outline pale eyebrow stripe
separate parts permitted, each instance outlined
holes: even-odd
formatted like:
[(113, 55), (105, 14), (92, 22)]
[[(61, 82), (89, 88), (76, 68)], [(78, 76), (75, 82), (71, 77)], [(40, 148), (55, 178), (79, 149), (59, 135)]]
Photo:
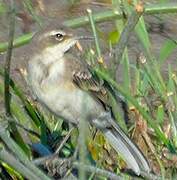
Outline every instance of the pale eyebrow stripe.
[(58, 33), (61, 33), (63, 35), (67, 34), (63, 31), (61, 30), (53, 30), (51, 31), (46, 33), (41, 36), (40, 39), (42, 39), (48, 36), (52, 36)]

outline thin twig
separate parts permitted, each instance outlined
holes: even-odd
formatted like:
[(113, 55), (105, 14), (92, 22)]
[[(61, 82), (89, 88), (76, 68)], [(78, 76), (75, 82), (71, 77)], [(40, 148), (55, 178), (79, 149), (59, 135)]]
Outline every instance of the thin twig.
[(55, 155), (59, 154), (60, 151), (69, 138), (70, 137), (72, 132), (75, 128), (76, 127), (71, 127), (71, 128), (68, 132), (67, 134), (62, 141), (59, 146), (56, 150), (54, 154)]
[(9, 39), (7, 52), (5, 66), (4, 72), (5, 70), (4, 86), (5, 90), (4, 88), (5, 98), (4, 96), (5, 100), (5, 105), (6, 115), (9, 116), (11, 115), (10, 104), (10, 90), (9, 86), (10, 82), (10, 66), (12, 53), (13, 43), (15, 27), (15, 15), (14, 2), (15, 1), (11, 0), (10, 7), (10, 16), (9, 33)]
[(43, 157), (35, 159), (32, 161), (34, 165), (35, 164), (37, 166), (41, 165), (45, 165), (48, 160), (52, 158), (50, 157), (53, 157), (53, 154)]
[[(4, 96), (5, 108), (7, 119), (11, 118), (11, 113), (10, 102), (11, 98), (10, 89), (10, 81), (11, 83), (10, 74), (10, 69), (12, 53), (13, 45), (14, 36), (15, 26), (15, 4), (14, 0), (11, 0), (10, 3), (10, 16), (9, 33), (9, 39), (7, 52), (5, 65), (4, 70)], [(14, 122), (10, 122), (9, 124), (11, 131), (14, 136), (14, 138), (17, 142), (22, 141), (23, 141), (21, 135), (20, 135), (16, 126)]]
[(58, 155), (60, 151), (69, 138), (72, 132), (75, 128), (76, 127), (71, 127), (71, 128), (67, 134), (64, 138), (55, 152), (56, 153), (47, 156), (35, 159), (33, 162), (35, 165), (42, 165), (46, 164), (47, 160), (48, 162), (49, 160), (54, 158), (55, 157), (56, 159), (56, 155)]
[(112, 71), (112, 73), (116, 78), (116, 74), (115, 76), (120, 60), (121, 60), (125, 49), (128, 43), (128, 41), (132, 32), (136, 25), (139, 19), (143, 13), (144, 12), (138, 12), (134, 10), (130, 16), (129, 17), (123, 31), (122, 32), (120, 36), (119, 42), (116, 48), (117, 49), (113, 51), (113, 55), (114, 53), (115, 58), (113, 58), (112, 65), (111, 67), (113, 67), (111, 71)]
[[(109, 178), (113, 180), (119, 180), (119, 179), (121, 180), (122, 178), (122, 177), (115, 174), (109, 171), (100, 169), (94, 166), (88, 165), (83, 164), (85, 163), (73, 162), (72, 167), (78, 169), (80, 169), (82, 166), (82, 169), (84, 169), (84, 171), (96, 174), (97, 175), (101, 175), (101, 176)], [(39, 165), (44, 164), (44, 160), (46, 162), (48, 160), (45, 156), (44, 158), (40, 158), (33, 160), (33, 162), (35, 165)], [(56, 164), (61, 164), (56, 162), (58, 161), (59, 162), (63, 161), (63, 159), (61, 158), (57, 158), (57, 160), (55, 159)], [(71, 160), (72, 162), (72, 157)]]
[(75, 168), (79, 169), (81, 167), (86, 171), (91, 173), (95, 173), (94, 174), (109, 178), (109, 179), (114, 180), (122, 180), (123, 178), (122, 176), (118, 175), (115, 174), (109, 171), (105, 170), (92, 166), (83, 164), (84, 163), (74, 162), (73, 164), (73, 168)]
[[(161, 171), (161, 174), (164, 178), (165, 174), (165, 170), (163, 165), (159, 157), (158, 156), (158, 155), (152, 142), (151, 141), (151, 140), (147, 133), (147, 127), (146, 130), (142, 129), (144, 130), (141, 130), (142, 137), (143, 137), (149, 148), (152, 153), (156, 159), (160, 167)], [(147, 124), (145, 121), (146, 125), (147, 126)], [(145, 173), (144, 175), (146, 175)]]
[[(113, 180), (119, 180), (123, 179), (123, 176), (121, 174), (119, 175), (116, 174), (106, 170), (101, 169), (97, 167), (89, 165), (85, 165), (84, 163), (74, 162), (72, 164), (73, 159), (74, 158), (70, 158), (72, 165), (72, 168), (80, 169), (81, 166), (86, 172), (92, 173), (98, 176), (101, 176), (112, 179)], [(147, 173), (142, 171), (141, 172), (142, 177), (144, 177), (151, 180), (151, 179), (154, 180), (158, 180), (162, 179), (160, 177), (155, 175), (151, 173)], [(38, 165), (43, 165), (48, 160), (47, 157), (43, 157), (45, 158), (40, 158), (33, 160), (33, 162), (34, 164), (40, 166)], [(63, 162), (64, 159), (62, 158), (56, 158), (55, 161), (56, 164), (61, 164), (58, 162)]]
[(15, 124), (16, 125), (24, 130), (29, 133), (39, 138), (40, 138), (40, 135), (36, 132), (28, 128), (24, 127), (24, 126), (13, 119), (12, 118), (8, 118), (10, 119), (6, 119), (10, 122), (14, 122)]

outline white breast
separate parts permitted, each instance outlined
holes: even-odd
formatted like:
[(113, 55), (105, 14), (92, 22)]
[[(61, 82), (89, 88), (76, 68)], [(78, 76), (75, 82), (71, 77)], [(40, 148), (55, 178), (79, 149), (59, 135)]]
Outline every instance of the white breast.
[(97, 117), (103, 110), (102, 106), (91, 96), (86, 92), (80, 89), (74, 85), (71, 81), (66, 79), (67, 80), (63, 81), (62, 76), (65, 69), (64, 63), (64, 59), (61, 58), (60, 60), (55, 62), (50, 65), (49, 75), (39, 83), (40, 82), (36, 81), (37, 77), (39, 77), (43, 76), (43, 74), (42, 70), (37, 67), (36, 61), (35, 61), (29, 65), (30, 67), (29, 73), (31, 74), (30, 78), (31, 84), (33, 91), (39, 100), (41, 102), (57, 115), (62, 117), (67, 120), (73, 123), (78, 123), (79, 119), (84, 117), (88, 119)]

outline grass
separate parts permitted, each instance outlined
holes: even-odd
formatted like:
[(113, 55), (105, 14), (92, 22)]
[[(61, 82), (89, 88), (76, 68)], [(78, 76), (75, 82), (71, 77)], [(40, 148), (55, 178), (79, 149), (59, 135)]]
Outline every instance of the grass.
[[(176, 164), (177, 133), (176, 120), (177, 98), (177, 77), (175, 69), (169, 64), (166, 78), (160, 68), (167, 63), (169, 56), (177, 49), (177, 42), (174, 38), (169, 38), (162, 44), (158, 56), (154, 55), (151, 49), (152, 46), (144, 18), (145, 14), (173, 13), (177, 11), (177, 3), (163, 3), (151, 4), (144, 8), (144, 14), (137, 18), (137, 23), (129, 17), (135, 17), (134, 12), (135, 7), (132, 0), (132, 4), (123, 4), (122, 8), (127, 16), (130, 23), (126, 23), (128, 19), (123, 19), (122, 13), (114, 9), (95, 14), (88, 10), (88, 17), (81, 17), (65, 21), (66, 25), (72, 27), (79, 27), (90, 23), (91, 28), (95, 39), (95, 46), (90, 48), (97, 50), (93, 56), (89, 48), (85, 56), (96, 59), (99, 65), (93, 68), (95, 73), (102, 79), (103, 79), (113, 87), (117, 93), (124, 97), (128, 105), (130, 118), (132, 120), (126, 124), (120, 116), (115, 114), (116, 119), (142, 149), (148, 160), (150, 160), (152, 168), (158, 177), (162, 179), (173, 179), (176, 175)], [(0, 129), (7, 125), (3, 132), (0, 135), (2, 141), (0, 151), (0, 165), (3, 169), (3, 173), (0, 177), (14, 177), (18, 179), (30, 178), (48, 179), (52, 178), (45, 175), (46, 171), (42, 171), (34, 166), (31, 160), (40, 157), (40, 153), (46, 156), (52, 154), (57, 149), (58, 145), (62, 141), (69, 131), (68, 125), (62, 120), (55, 117), (49, 112), (28, 98), (12, 79), (8, 81), (10, 92), (10, 108), (12, 116), (9, 118), (1, 114)], [(81, 163), (105, 170), (101, 175), (98, 176), (103, 179), (103, 173), (107, 178), (107, 174), (120, 176), (125, 179), (131, 179), (130, 175), (119, 173), (121, 168), (125, 166), (121, 158), (117, 156), (101, 135), (97, 134), (93, 141), (93, 136), (94, 132), (91, 132), (89, 136), (91, 138), (88, 142), (90, 148), (90, 152), (84, 150)], [(103, 66), (104, 61), (100, 63), (100, 57), (104, 60), (104, 56), (100, 47), (100, 34), (98, 30), (97, 22), (108, 21), (114, 22), (117, 34), (110, 32), (107, 41), (107, 46), (113, 48), (113, 65), (107, 68)], [(142, 47), (141, 54), (137, 59), (137, 63), (133, 64), (128, 60), (132, 58), (128, 54), (129, 49), (128, 45), (131, 28), (133, 28), (139, 43)], [(59, 153), (61, 157), (70, 157), (77, 146), (77, 141), (78, 133), (76, 129), (72, 134), (70, 139), (65, 143), (62, 149)], [(32, 35), (31, 33), (18, 38), (14, 41), (15, 47), (26, 44), (31, 39)], [(88, 168), (77, 166), (81, 175), (80, 179), (90, 175), (90, 180), (95, 177), (96, 171), (91, 173), (86, 173)], [(122, 76), (124, 81), (118, 84), (115, 80), (115, 70), (120, 63), (122, 66), (122, 75), (118, 71), (119, 76)], [(0, 97), (4, 97), (4, 85), (3, 81), (4, 75), (2, 67), (0, 70)], [(9, 51), (8, 43), (0, 43), (0, 52)], [(15, 123), (18, 139), (13, 134), (13, 130), (8, 128), (11, 122)], [(34, 11), (29, 3), (27, 8), (34, 16)], [(118, 0), (111, 1), (115, 7), (120, 5)], [(117, 105), (113, 99), (113, 109), (117, 109)], [(39, 23), (42, 23), (35, 14), (35, 20)], [(10, 159), (3, 158), (9, 153)], [(26, 142), (25, 136), (29, 139), (31, 143)], [(106, 171), (106, 170), (113, 171), (114, 175)], [(18, 158), (13, 158), (14, 153)], [(118, 47), (119, 53), (115, 53)], [(6, 73), (10, 73), (7, 69)], [(113, 113), (120, 113), (116, 111)]]

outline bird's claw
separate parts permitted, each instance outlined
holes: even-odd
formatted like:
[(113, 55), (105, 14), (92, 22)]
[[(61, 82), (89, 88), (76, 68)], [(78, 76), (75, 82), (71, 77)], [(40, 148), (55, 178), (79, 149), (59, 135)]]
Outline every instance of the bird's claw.
[(72, 162), (73, 162), (73, 158), (59, 158), (56, 156), (54, 156), (45, 162), (47, 163), (45, 164), (48, 171), (51, 176), (55, 176), (64, 177), (67, 173), (70, 168), (71, 170)]

